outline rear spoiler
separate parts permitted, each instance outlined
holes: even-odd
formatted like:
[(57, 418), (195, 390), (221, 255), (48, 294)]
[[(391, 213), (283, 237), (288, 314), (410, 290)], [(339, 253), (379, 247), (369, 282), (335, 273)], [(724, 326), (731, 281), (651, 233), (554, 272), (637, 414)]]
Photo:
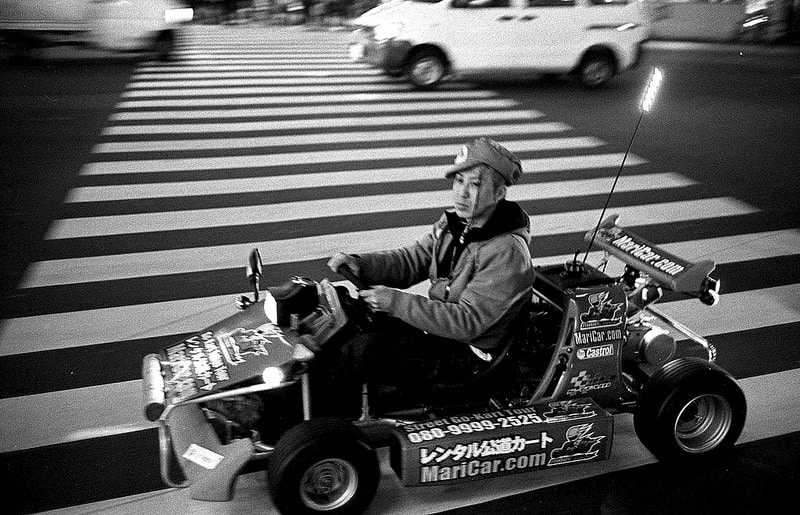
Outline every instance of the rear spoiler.
[(718, 300), (719, 282), (708, 275), (715, 269), (715, 261), (707, 260), (693, 263), (667, 252), (630, 231), (617, 225), (619, 215), (611, 215), (602, 222), (594, 235), (594, 231), (586, 232), (585, 241), (591, 241), (593, 237), (596, 244), (605, 251), (637, 270), (650, 276), (661, 286), (667, 289), (697, 297), (704, 303), (712, 306)]

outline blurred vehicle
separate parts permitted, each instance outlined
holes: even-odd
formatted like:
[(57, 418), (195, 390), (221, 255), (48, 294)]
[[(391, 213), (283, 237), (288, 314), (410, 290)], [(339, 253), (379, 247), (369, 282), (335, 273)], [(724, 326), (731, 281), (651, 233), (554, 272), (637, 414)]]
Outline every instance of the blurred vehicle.
[(418, 89), (431, 89), (452, 73), (464, 71), (496, 72), (517, 69), (549, 74), (574, 73), (586, 87), (600, 87), (615, 75), (637, 63), (640, 43), (649, 35), (648, 18), (640, 3), (633, 0), (393, 0), (364, 13), (353, 22), (357, 27), (349, 50), (352, 60), (371, 63), (391, 76), (405, 76)]
[(106, 50), (123, 51), (152, 50), (159, 58), (166, 59), (174, 46), (176, 27), (193, 19), (193, 10), (174, 0), (4, 0), (0, 18), (0, 35), (15, 52), (23, 54), (34, 48), (61, 45), (86, 45)]

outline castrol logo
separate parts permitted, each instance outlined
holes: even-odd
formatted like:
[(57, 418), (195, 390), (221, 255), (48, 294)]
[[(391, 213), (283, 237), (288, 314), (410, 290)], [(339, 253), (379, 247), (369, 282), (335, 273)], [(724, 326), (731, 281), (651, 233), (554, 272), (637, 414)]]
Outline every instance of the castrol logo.
[(612, 356), (614, 352), (613, 351), (613, 345), (606, 345), (584, 348), (579, 348), (576, 352), (577, 358), (582, 360), (599, 358), (604, 357)]

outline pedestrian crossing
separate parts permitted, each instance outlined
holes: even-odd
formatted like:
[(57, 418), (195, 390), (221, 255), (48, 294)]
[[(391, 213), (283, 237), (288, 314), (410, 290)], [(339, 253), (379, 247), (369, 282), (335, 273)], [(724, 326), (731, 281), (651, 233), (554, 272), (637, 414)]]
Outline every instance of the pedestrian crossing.
[[(0, 322), (0, 359), (48, 360), (59, 356), (70, 360), (48, 362), (52, 375), (71, 375), (70, 362), (91, 361), (97, 377), (80, 381), (76, 387), (56, 389), (42, 383), (23, 395), (2, 395), (0, 408), (9, 422), (0, 429), (0, 452), (28, 451), (115, 435), (154, 431), (141, 415), (138, 364), (145, 353), (232, 313), (234, 293), (248, 289), (242, 270), (250, 248), (261, 249), (267, 279), (280, 283), (291, 274), (325, 277), (324, 261), (335, 251), (366, 252), (404, 245), (420, 236), (450, 203), (448, 185), (441, 175), (464, 141), (480, 135), (491, 135), (521, 157), (525, 177), (508, 194), (531, 214), (533, 256), (537, 265), (566, 261), (581, 244), (581, 235), (595, 224), (625, 150), (539, 111), (466, 83), (452, 82), (433, 92), (421, 92), (346, 59), (346, 35), (286, 28), (199, 27), (188, 27), (170, 64), (142, 63), (134, 73), (64, 203), (61, 216), (48, 229), (40, 258), (31, 264), (21, 282), (14, 316)], [(800, 256), (800, 230), (769, 221), (758, 208), (733, 197), (716, 196), (690, 177), (657, 171), (644, 156), (630, 155), (610, 211), (622, 214), (622, 225), (654, 229), (665, 249), (692, 260), (716, 259), (722, 273), (744, 262)], [(706, 337), (800, 322), (800, 289), (795, 281), (763, 287), (745, 283), (727, 291), (724, 276), (721, 306), (705, 309), (697, 301), (669, 300), (661, 308)], [(123, 345), (141, 345), (140, 351), (113, 362), (104, 356), (116, 355)], [(86, 308), (85, 291), (114, 302)], [(108, 381), (105, 369), (132, 370), (121, 380)], [(29, 313), (23, 302), (58, 295)], [(60, 502), (89, 502), (114, 492), (95, 492), (98, 497)], [(239, 282), (231, 285), (218, 279), (236, 276)], [(755, 302), (760, 317), (747, 316)], [(133, 284), (146, 291), (128, 291)], [(157, 475), (157, 468), (140, 474)]]

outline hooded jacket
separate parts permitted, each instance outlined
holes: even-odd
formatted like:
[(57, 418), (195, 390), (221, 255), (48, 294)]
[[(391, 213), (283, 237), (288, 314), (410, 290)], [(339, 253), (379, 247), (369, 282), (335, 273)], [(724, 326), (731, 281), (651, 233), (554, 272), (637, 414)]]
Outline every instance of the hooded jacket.
[(531, 300), (533, 273), (530, 251), (530, 219), (518, 204), (502, 199), (485, 226), (467, 231), (462, 248), (450, 251), (465, 228), (453, 211), (446, 211), (428, 233), (412, 245), (394, 250), (359, 255), (360, 277), (367, 283), (404, 289), (428, 279), (431, 283), (427, 297), (393, 289), (390, 315), (431, 334), (464, 342), (486, 351), (494, 350), (513, 328), (513, 324), (521, 310)]

